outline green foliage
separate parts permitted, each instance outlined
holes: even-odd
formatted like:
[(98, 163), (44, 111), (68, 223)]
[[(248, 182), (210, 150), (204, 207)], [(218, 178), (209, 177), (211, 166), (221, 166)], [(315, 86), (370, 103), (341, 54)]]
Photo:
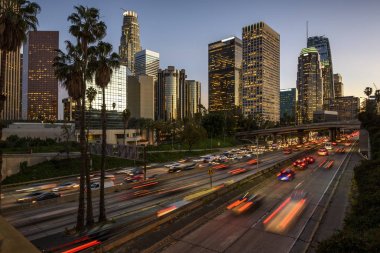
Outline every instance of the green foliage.
[(199, 141), (207, 136), (207, 133), (205, 129), (201, 126), (197, 125), (193, 122), (189, 122), (185, 124), (184, 129), (182, 133), (181, 139), (183, 143), (185, 143), (188, 147), (189, 152), (192, 149), (193, 145), (199, 142), (201, 142)]

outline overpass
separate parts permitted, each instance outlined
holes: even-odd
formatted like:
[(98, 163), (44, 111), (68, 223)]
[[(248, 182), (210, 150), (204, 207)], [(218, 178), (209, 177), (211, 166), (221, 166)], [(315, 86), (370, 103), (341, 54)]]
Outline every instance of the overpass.
[(260, 136), (267, 136), (272, 135), (275, 143), (278, 136), (286, 136), (290, 134), (297, 134), (299, 143), (303, 143), (303, 138), (305, 134), (311, 131), (329, 130), (330, 138), (331, 141), (335, 141), (339, 135), (341, 129), (351, 129), (349, 130), (360, 129), (361, 122), (357, 120), (352, 120), (348, 121), (341, 121), (327, 122), (307, 124), (291, 126), (280, 127), (276, 128), (263, 129), (251, 131), (239, 132), (235, 134), (237, 139), (255, 139)]

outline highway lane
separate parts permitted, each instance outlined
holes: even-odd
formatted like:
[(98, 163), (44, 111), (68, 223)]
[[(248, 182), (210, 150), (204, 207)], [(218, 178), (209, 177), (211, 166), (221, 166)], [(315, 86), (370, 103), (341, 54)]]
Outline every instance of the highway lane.
[[(126, 199), (127, 191), (113, 193), (106, 196), (108, 217), (120, 218), (125, 217), (130, 220), (142, 215), (149, 215), (153, 214), (167, 204), (182, 199), (185, 195), (208, 186), (209, 180), (206, 169), (192, 175), (187, 175), (171, 180), (167, 183), (170, 187), (179, 186), (183, 186), (184, 182), (193, 183), (197, 183), (196, 187), (177, 196), (146, 196), (131, 200)], [(76, 214), (77, 203), (73, 202), (53, 206), (49, 206), (17, 212), (7, 215), (7, 219), (17, 228), (31, 240), (42, 238), (55, 233), (62, 231), (64, 227), (69, 227), (74, 225)], [(245, 177), (255, 172), (256, 165), (253, 165), (254, 169), (244, 174), (236, 176), (231, 176), (226, 172), (229, 170), (217, 171), (214, 176), (215, 180), (215, 184), (221, 183), (232, 179), (237, 180)], [(264, 166), (266, 163), (270, 164), (277, 163), (275, 161), (284, 159), (284, 155), (280, 152), (265, 155), (260, 166)], [(245, 163), (239, 162), (230, 167), (242, 167)], [(97, 213), (97, 199), (94, 199), (94, 206), (95, 216)]]
[[(317, 159), (315, 164), (304, 171), (300, 171), (296, 174), (296, 178), (291, 182), (280, 182), (274, 177), (266, 182), (253, 192), (266, 196), (263, 203), (250, 213), (237, 216), (229, 211), (226, 211), (212, 219), (189, 234), (180, 239), (174, 244), (165, 249), (164, 252), (261, 252), (289, 252), (289, 251), (298, 235), (318, 204), (325, 190), (345, 156), (339, 153), (329, 157), (335, 160), (334, 167), (328, 170), (317, 167), (323, 158), (314, 155)], [(280, 234), (266, 231), (263, 225), (263, 220), (285, 200), (295, 189), (301, 189), (310, 193), (308, 199), (309, 203), (297, 223), (283, 234)]]

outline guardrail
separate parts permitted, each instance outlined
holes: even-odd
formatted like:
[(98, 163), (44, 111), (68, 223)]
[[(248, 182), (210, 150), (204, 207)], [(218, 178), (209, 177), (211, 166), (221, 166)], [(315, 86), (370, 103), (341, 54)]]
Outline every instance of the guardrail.
[(314, 151), (314, 149), (309, 149), (278, 163), (267, 168), (263, 168), (259, 171), (243, 179), (231, 184), (227, 185), (224, 187), (207, 195), (200, 197), (186, 205), (175, 210), (166, 216), (158, 218), (154, 216), (146, 217), (143, 220), (151, 220), (147, 224), (143, 224), (143, 227), (138, 227), (126, 232), (127, 235), (123, 234), (117, 235), (113, 237), (99, 246), (83, 252), (94, 252), (99, 253), (108, 252), (116, 248), (120, 247), (124, 244), (146, 233), (155, 229), (164, 224), (172, 221), (211, 201), (215, 200), (229, 192), (235, 190), (244, 185), (252, 182), (252, 181), (278, 171), (284, 166), (291, 164), (291, 160), (300, 158)]

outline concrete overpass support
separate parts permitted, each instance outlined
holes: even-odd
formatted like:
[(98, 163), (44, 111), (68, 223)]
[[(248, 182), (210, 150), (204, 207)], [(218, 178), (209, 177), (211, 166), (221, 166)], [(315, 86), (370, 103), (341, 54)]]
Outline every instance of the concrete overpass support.
[(329, 131), (329, 138), (331, 142), (335, 142), (336, 140), (336, 128), (330, 128)]
[(303, 144), (303, 140), (304, 134), (303, 130), (297, 130), (298, 144)]
[(339, 129), (338, 127), (336, 130), (336, 139), (340, 139), (341, 131), (340, 127)]
[(277, 133), (274, 133), (273, 136), (273, 143), (276, 144), (277, 144), (278, 138), (278, 137)]

